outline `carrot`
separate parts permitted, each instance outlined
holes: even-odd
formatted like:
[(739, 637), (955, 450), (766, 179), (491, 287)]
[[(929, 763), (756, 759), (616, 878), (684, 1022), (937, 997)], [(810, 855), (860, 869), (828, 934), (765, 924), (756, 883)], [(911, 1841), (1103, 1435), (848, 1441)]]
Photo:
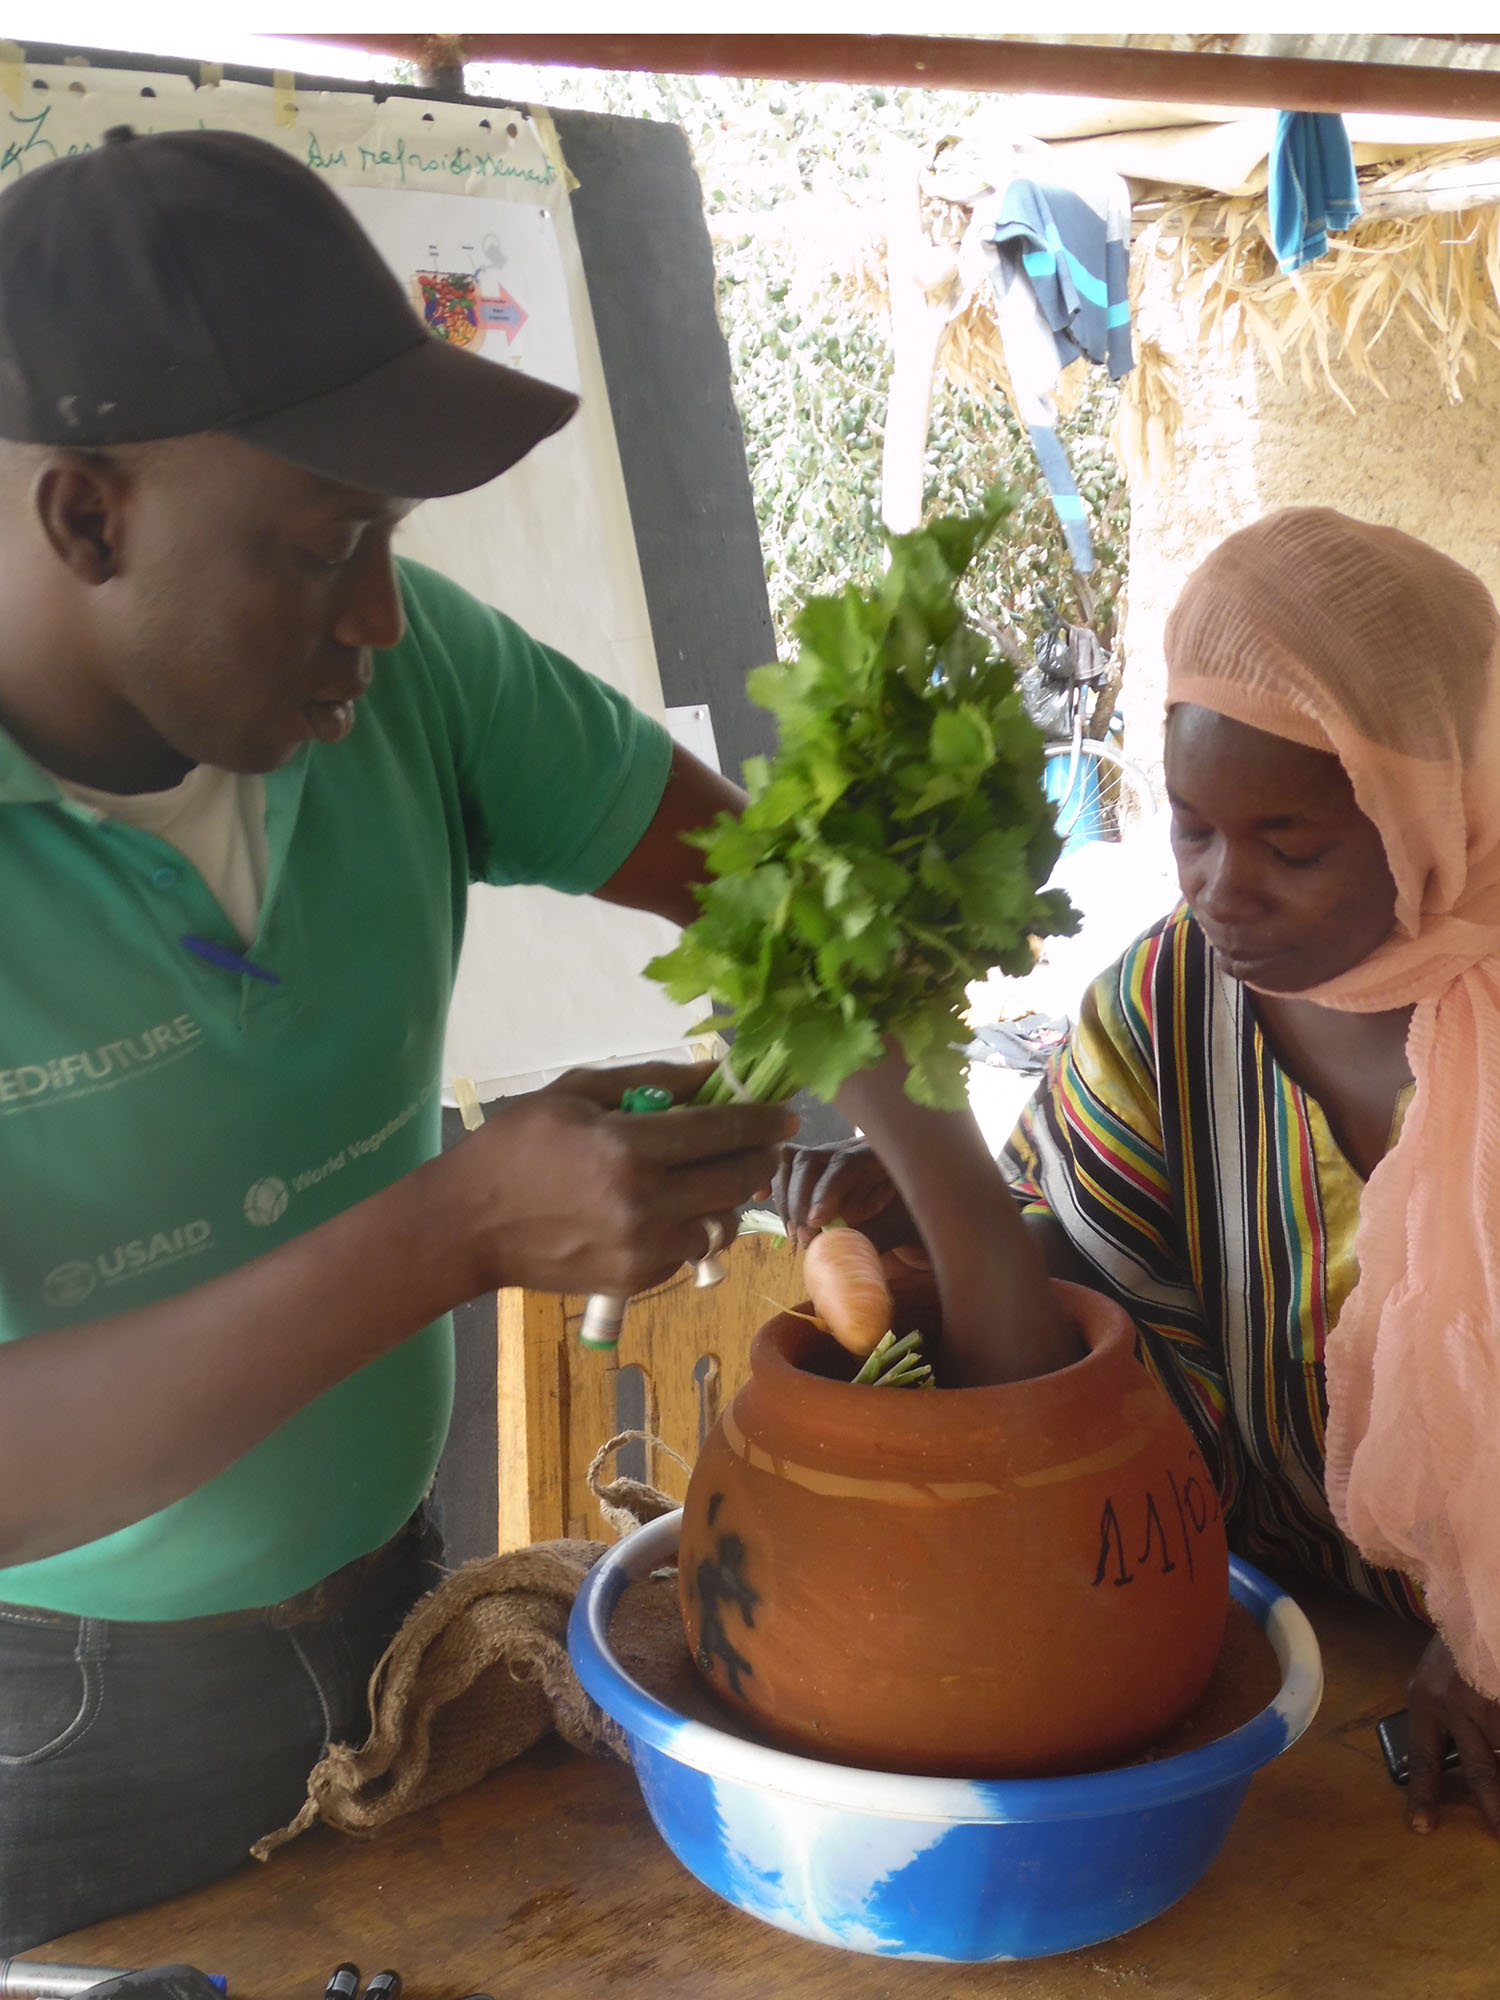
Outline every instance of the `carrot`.
[(851, 1352), (861, 1357), (868, 1355), (892, 1325), (893, 1302), (874, 1243), (858, 1230), (834, 1224), (815, 1237), (805, 1252), (804, 1274), (812, 1304), (835, 1338)]

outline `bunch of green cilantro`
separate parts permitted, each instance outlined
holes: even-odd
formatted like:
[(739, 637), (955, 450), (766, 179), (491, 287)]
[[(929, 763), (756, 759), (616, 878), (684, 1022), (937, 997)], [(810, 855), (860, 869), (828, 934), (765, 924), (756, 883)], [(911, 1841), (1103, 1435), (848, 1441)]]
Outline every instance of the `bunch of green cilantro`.
[[(923, 1104), (952, 1109), (964, 1104), (965, 987), (995, 966), (1019, 975), (1032, 968), (1031, 937), (1075, 930), (1079, 919), (1061, 892), (1039, 892), (1061, 849), (1043, 787), (1043, 739), (1024, 711), (1008, 661), (965, 620), (955, 586), (981, 547), (1013, 511), (1010, 496), (993, 487), (976, 514), (939, 518), (915, 533), (887, 537), (890, 564), (878, 589), (811, 598), (796, 620), (797, 658), (750, 675), (749, 694), (779, 718), (778, 754), (745, 764), (749, 803), (741, 818), (725, 814), (690, 839), (705, 850), (711, 881), (698, 891), (703, 914), (646, 971), (682, 1003), (708, 992), (734, 1028), (733, 1070), (745, 1094), (770, 1102), (805, 1088), (830, 1101), (848, 1076), (879, 1061), (893, 1036), (910, 1066), (908, 1093)], [(701, 1095), (710, 1102), (734, 1095), (731, 1082), (716, 1075)]]

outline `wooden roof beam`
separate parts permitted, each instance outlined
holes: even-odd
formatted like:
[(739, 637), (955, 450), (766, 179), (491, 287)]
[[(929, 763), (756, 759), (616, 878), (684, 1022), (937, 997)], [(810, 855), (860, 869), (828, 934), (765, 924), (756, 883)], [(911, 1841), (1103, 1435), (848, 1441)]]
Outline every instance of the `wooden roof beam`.
[(434, 36), (366, 34), (352, 31), (300, 37), (402, 58), (426, 67), (434, 43), (470, 62), (494, 62), (904, 87), (1175, 101), (1285, 110), (1386, 112), (1500, 120), (1500, 69), (1462, 69), (1301, 58), (1269, 58), (958, 36), (494, 33)]

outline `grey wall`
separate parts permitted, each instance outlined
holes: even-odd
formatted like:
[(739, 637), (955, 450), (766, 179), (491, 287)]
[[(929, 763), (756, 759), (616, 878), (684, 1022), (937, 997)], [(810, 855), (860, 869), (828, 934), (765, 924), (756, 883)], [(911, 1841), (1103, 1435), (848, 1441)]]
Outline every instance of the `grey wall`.
[[(455, 1388), (452, 1424), (437, 1476), (437, 1498), (443, 1520), (447, 1561), (454, 1566), (472, 1556), (496, 1553), (498, 1498), (498, 1439), (496, 1401), (497, 1318), (495, 1298), (490, 1294), (459, 1308), (455, 1315)], [(443, 1143), (445, 1148), (465, 1136), (458, 1111), (443, 1108)]]
[(566, 161), (579, 181), (572, 205), (610, 397), (664, 695), (668, 705), (709, 704), (724, 770), (737, 778), (745, 757), (774, 747), (774, 723), (743, 692), (746, 671), (775, 658), (775, 644), (741, 426), (732, 393), (729, 357), (716, 317), (712, 250), (688, 144), (679, 128), (648, 121), (561, 112), (554, 114)]

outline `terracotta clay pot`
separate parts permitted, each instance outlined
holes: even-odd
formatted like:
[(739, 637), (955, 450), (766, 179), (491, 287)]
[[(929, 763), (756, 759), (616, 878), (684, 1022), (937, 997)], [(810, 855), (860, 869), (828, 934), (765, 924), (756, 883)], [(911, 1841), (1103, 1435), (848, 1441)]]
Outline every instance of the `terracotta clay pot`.
[(850, 1357), (805, 1319), (786, 1313), (760, 1329), (751, 1351), (751, 1377), (706, 1441), (689, 1484), (679, 1552), (680, 1593), (689, 1644), (714, 1693), (779, 1745), (827, 1760), (936, 1775), (1030, 1776), (1098, 1768), (1149, 1745), (1189, 1711), (1206, 1684), (1221, 1645), (1228, 1600), (1227, 1546), (1215, 1488), (1180, 1415), (1137, 1359), (1129, 1316), (1098, 1293), (1057, 1286), (1090, 1351), (1082, 1361), (1048, 1375), (1003, 1386), (929, 1390), (854, 1387)]

